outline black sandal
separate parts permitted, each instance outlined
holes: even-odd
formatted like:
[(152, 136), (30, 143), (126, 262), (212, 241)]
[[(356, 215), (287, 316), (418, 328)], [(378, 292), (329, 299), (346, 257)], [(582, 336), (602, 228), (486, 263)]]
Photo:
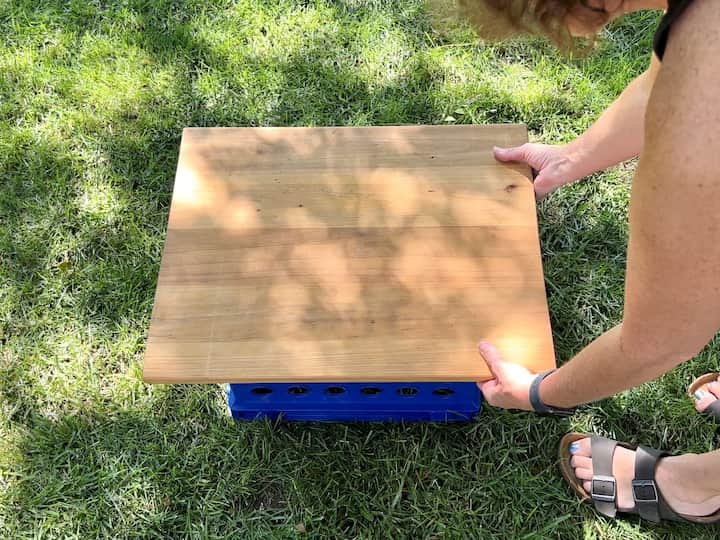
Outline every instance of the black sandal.
[[(720, 523), (720, 509), (708, 516), (691, 516), (677, 513), (670, 508), (655, 482), (655, 470), (658, 460), (669, 454), (643, 446), (634, 446), (602, 437), (578, 433), (568, 433), (560, 442), (559, 452), (561, 473), (567, 482), (583, 501), (593, 501), (598, 512), (614, 519), (617, 513), (616, 482), (612, 472), (614, 450), (618, 445), (635, 451), (635, 477), (632, 482), (634, 508), (624, 512), (630, 514), (638, 514), (643, 518), (652, 522), (667, 520), (706, 524)], [(583, 481), (576, 477), (570, 462), (571, 454), (569, 449), (570, 443), (587, 437), (591, 438), (593, 477), (591, 481), (592, 492), (588, 493), (583, 486)]]
[[(716, 382), (720, 376), (720, 373), (714, 372), (716, 373), (708, 373), (697, 378), (692, 382), (688, 389), (688, 394), (691, 399), (695, 399), (694, 393), (703, 386), (704, 386), (712, 382)], [(720, 399), (717, 399), (710, 404), (700, 413), (720, 424)]]

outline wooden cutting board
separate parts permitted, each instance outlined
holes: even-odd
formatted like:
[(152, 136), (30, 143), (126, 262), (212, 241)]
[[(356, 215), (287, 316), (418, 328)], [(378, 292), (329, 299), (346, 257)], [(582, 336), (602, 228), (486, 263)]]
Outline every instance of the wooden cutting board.
[(456, 381), (488, 379), (489, 373), (476, 348), (479, 339), (491, 340), (508, 358), (538, 372), (555, 365), (541, 261), (533, 190), (527, 166), (497, 163), (492, 156), (492, 145), (519, 145), (527, 140), (526, 127), (519, 125), (429, 126), (293, 128), (189, 128), (184, 131), (145, 358), (144, 379), (154, 383), (338, 381)]

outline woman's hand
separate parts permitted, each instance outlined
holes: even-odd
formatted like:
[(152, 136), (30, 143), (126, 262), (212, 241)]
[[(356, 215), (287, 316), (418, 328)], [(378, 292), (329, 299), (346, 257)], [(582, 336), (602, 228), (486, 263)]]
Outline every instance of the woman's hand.
[(533, 410), (529, 398), (530, 386), (536, 375), (527, 370), (524, 366), (504, 361), (495, 347), (488, 343), (482, 341), (479, 345), (479, 350), (494, 378), (487, 381), (477, 383), (486, 401), (492, 406), (511, 409)]
[(562, 185), (576, 181), (584, 176), (578, 169), (575, 158), (571, 154), (566, 145), (548, 145), (536, 143), (527, 143), (517, 147), (507, 148), (494, 147), (494, 156), (497, 160), (505, 162), (510, 161), (525, 162), (535, 171), (534, 186), (536, 198), (540, 200)]

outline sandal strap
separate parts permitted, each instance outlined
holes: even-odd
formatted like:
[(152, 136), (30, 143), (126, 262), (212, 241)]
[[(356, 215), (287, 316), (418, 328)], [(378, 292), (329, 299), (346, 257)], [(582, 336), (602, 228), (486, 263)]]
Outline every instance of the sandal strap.
[(655, 482), (655, 472), (658, 460), (669, 454), (641, 445), (636, 448), (634, 478), (632, 482), (633, 497), (635, 504), (635, 512), (645, 519), (656, 523), (664, 519), (679, 521), (685, 521), (668, 506)]
[(659, 493), (655, 481), (655, 469), (659, 458), (662, 454), (660, 451), (641, 445), (637, 447), (635, 454), (635, 463), (634, 478), (632, 481), (633, 496), (637, 513), (644, 519), (654, 522), (660, 522)]
[(613, 475), (613, 469), (612, 465), (614, 452), (618, 441), (594, 435), (591, 439), (591, 447), (593, 471), (593, 475), (591, 483), (591, 497), (598, 512), (609, 517), (614, 518), (617, 512), (616, 495), (617, 491), (616, 486), (616, 481)]
[(717, 399), (711, 403), (703, 412), (706, 415), (710, 417), (716, 421), (720, 423), (720, 399)]

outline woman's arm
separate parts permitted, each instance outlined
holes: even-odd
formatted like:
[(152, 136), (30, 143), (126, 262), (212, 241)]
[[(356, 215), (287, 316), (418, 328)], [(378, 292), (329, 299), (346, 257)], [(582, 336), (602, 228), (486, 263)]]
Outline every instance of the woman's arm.
[[(545, 403), (560, 407), (567, 407), (603, 398), (655, 378), (695, 355), (712, 337), (720, 326), (720, 128), (720, 99), (716, 96), (720, 82), (720, 33), (720, 2), (696, 2), (690, 6), (680, 21), (676, 24), (648, 103), (645, 125), (645, 145), (633, 183), (630, 210), (630, 229), (623, 323), (602, 335), (541, 383), (540, 396)], [(521, 366), (502, 361), (493, 350), (481, 349), (495, 378), (480, 385), (488, 402), (503, 407), (529, 409), (528, 390), (532, 375)]]
[(630, 83), (622, 93), (589, 129), (576, 139), (567, 145), (566, 151), (570, 158), (576, 165), (576, 174), (583, 177), (639, 155), (644, 145), (644, 135), (645, 115), (649, 97), (656, 79), (660, 63), (653, 53), (649, 68)]
[(615, 164), (638, 155), (642, 149), (644, 137), (643, 129), (646, 106), (656, 77), (659, 65), (658, 59), (653, 55), (649, 68), (634, 80), (588, 130), (575, 140), (565, 145), (549, 145), (534, 143), (527, 143), (519, 147), (495, 149), (495, 157), (502, 161), (521, 161), (526, 163), (538, 173), (534, 181), (536, 194), (540, 199), (561, 185), (573, 182)]
[(646, 143), (633, 184), (630, 211), (630, 229), (623, 323), (598, 338), (567, 364), (544, 381), (540, 389), (541, 398), (551, 405), (569, 406), (602, 398), (655, 378), (695, 355), (713, 336), (720, 326), (720, 114), (717, 89), (720, 85), (720, 60), (716, 52), (720, 44), (720, 3), (699, 2), (691, 6), (676, 26), (648, 105), (645, 134)]

